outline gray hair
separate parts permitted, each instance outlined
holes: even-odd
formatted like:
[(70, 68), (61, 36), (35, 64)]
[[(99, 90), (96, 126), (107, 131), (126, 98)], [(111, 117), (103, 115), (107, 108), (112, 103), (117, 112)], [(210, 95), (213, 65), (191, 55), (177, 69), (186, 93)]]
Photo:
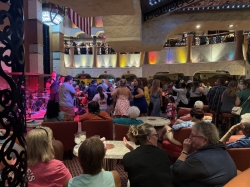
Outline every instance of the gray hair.
[(133, 106), (129, 108), (128, 111), (128, 116), (133, 119), (137, 118), (140, 114), (140, 111), (138, 107), (134, 106)]
[(196, 129), (199, 134), (204, 137), (208, 139), (209, 144), (217, 144), (219, 141), (219, 133), (217, 128), (214, 124), (202, 121), (201, 122), (197, 122), (196, 124), (191, 127), (195, 129)]
[(204, 105), (203, 102), (198, 100), (198, 101), (195, 102), (194, 105), (195, 108), (203, 109)]
[(246, 113), (242, 115), (241, 116), (241, 123), (244, 123), (244, 125), (249, 125), (250, 127), (250, 113)]

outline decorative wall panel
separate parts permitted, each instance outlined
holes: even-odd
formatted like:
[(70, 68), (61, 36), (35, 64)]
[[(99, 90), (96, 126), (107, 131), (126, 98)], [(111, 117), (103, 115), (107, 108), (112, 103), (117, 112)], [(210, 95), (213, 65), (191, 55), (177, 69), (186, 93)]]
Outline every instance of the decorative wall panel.
[(75, 68), (76, 67), (93, 67), (93, 55), (74, 55)]
[(106, 74), (105, 73), (114, 75), (116, 77), (121, 77), (121, 75), (126, 74), (134, 74), (138, 77), (142, 77), (142, 68), (65, 68), (63, 71), (63, 75), (68, 75), (75, 76), (82, 73), (83, 70), (84, 72), (84, 73), (92, 75), (90, 76), (93, 77), (97, 77), (102, 74)]
[(118, 54), (113, 54), (111, 55), (97, 55), (97, 67), (107, 67), (105, 68), (112, 67), (116, 67), (117, 55)]
[[(24, 33), (23, 10), (23, 0), (0, 0), (0, 3), (9, 5), (9, 10), (2, 10), (0, 5), (0, 25), (5, 24), (4, 20), (8, 20), (9, 24), (4, 26), (2, 30), (0, 30), (0, 42), (2, 45), (0, 48), (0, 59), (1, 63), (0, 70), (0, 77), (5, 80), (8, 85), (9, 89), (4, 89), (0, 90), (0, 124), (6, 131), (0, 138), (0, 140), (4, 142), (0, 149), (0, 157), (1, 169), (0, 186), (16, 187), (17, 186), (23, 187), (27, 185), (26, 170), (27, 172), (27, 160), (26, 145), (23, 133), (26, 129), (25, 118), (26, 113), (25, 108), (25, 89), (21, 88), (25, 76), (24, 73), (24, 48), (23, 37)], [(3, 71), (2, 63), (5, 63), (5, 65), (13, 68), (18, 66), (18, 69), (22, 70), (21, 74), (16, 81), (15, 81)], [(16, 141), (18, 141), (21, 148), (18, 152), (14, 147)], [(9, 55), (5, 55), (7, 51), (10, 51)], [(13, 158), (15, 158), (15, 162), (13, 162)], [(13, 134), (10, 133), (12, 130)]]
[(212, 49), (212, 45), (201, 45), (199, 46), (193, 46), (192, 49), (192, 61), (193, 63), (202, 62), (210, 62), (212, 61), (211, 54)]
[(234, 60), (235, 53), (236, 49), (236, 42), (231, 42), (233, 43), (227, 43), (215, 44), (211, 45), (211, 58), (212, 56), (211, 62), (222, 61), (230, 61)]
[(140, 54), (121, 54), (120, 56), (119, 67), (123, 68), (126, 67), (139, 67), (140, 65), (140, 56), (141, 58)]

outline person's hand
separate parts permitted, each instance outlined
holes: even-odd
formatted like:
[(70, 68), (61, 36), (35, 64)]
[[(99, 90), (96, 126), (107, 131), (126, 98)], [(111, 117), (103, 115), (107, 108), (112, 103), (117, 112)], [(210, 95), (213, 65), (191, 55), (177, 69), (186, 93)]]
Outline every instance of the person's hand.
[(189, 153), (190, 150), (192, 145), (191, 144), (191, 139), (188, 138), (184, 140), (183, 145), (183, 151), (187, 153)]
[(132, 145), (128, 143), (127, 139), (125, 138), (127, 137), (123, 137), (123, 142), (126, 147), (131, 151), (135, 150), (134, 149)]
[(229, 131), (232, 133), (236, 132), (237, 131), (242, 130), (246, 127), (242, 124), (244, 123), (239, 123), (237, 124), (232, 126)]

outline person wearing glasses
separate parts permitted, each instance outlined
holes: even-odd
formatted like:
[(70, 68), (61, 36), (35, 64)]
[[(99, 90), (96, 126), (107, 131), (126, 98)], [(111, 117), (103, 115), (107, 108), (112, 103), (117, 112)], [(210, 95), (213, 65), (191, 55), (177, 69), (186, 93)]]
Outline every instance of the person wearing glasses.
[(127, 135), (130, 140), (140, 146), (135, 149), (130, 145), (124, 136), (124, 142), (125, 146), (132, 151), (124, 155), (123, 159), (124, 169), (128, 174), (128, 178), (130, 182), (130, 187), (135, 187), (139, 186), (148, 187), (156, 186), (163, 187), (172, 187), (172, 183), (170, 171), (170, 162), (168, 154), (164, 151), (157, 147), (158, 134), (153, 126), (149, 124), (145, 123), (138, 126), (132, 126), (130, 127)]
[(28, 133), (26, 137), (27, 149), (27, 162), (28, 166), (27, 171), (27, 178), (29, 187), (45, 186), (50, 187), (63, 187), (64, 182), (72, 178), (72, 177), (69, 171), (66, 167), (61, 161), (54, 159), (54, 154), (55, 156), (54, 150), (52, 145), (53, 133), (51, 129), (47, 127), (43, 127), (39, 126)]
[[(211, 123), (203, 122), (198, 122), (192, 126), (192, 131), (189, 138), (185, 139), (183, 143), (183, 150), (177, 160), (174, 164), (172, 168), (173, 178), (174, 187), (182, 187), (195, 186), (199, 187), (214, 186), (223, 186), (233, 178), (237, 175), (237, 170), (234, 162), (228, 153), (224, 144), (219, 141), (219, 133), (215, 125)], [(195, 148), (197, 150), (189, 155), (191, 147)]]

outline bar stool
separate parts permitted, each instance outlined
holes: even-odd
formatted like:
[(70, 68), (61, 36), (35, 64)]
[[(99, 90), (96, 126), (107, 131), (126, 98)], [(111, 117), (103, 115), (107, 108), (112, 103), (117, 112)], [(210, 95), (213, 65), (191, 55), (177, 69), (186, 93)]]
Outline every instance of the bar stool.
[(212, 120), (217, 127), (218, 127), (218, 112), (211, 110), (209, 110), (209, 113), (213, 114), (213, 120)]
[(234, 115), (230, 113), (222, 113), (222, 115), (221, 113), (222, 119), (223, 117), (226, 122), (226, 131), (228, 131), (233, 124), (234, 122), (235, 115)]

